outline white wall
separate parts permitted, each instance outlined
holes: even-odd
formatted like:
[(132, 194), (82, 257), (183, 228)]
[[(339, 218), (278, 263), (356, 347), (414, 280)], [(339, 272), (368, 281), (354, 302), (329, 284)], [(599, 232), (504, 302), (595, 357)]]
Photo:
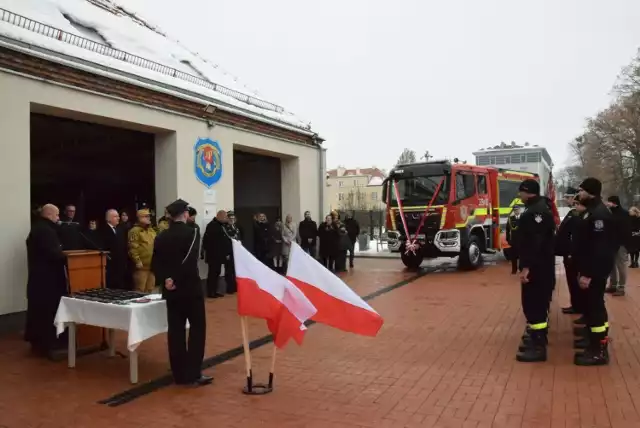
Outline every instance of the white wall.
[(158, 212), (162, 213), (164, 206), (179, 197), (188, 201), (202, 214), (204, 185), (197, 181), (194, 171), (194, 146), (198, 138), (210, 138), (218, 141), (222, 149), (223, 171), (221, 179), (215, 186), (219, 209), (233, 209), (233, 146), (258, 149), (265, 154), (283, 157), (283, 211), (299, 218), (304, 210), (310, 209), (317, 218), (322, 204), (319, 192), (322, 150), (218, 125), (211, 128), (203, 121), (126, 102), (59, 86), (38, 80), (17, 76), (0, 71), (0, 128), (2, 132), (2, 155), (0, 159), (0, 195), (10, 206), (7, 210), (10, 216), (0, 224), (0, 315), (26, 309), (25, 293), (27, 276), (25, 240), (30, 228), (30, 135), (29, 115), (31, 111), (150, 132), (156, 134), (156, 200)]

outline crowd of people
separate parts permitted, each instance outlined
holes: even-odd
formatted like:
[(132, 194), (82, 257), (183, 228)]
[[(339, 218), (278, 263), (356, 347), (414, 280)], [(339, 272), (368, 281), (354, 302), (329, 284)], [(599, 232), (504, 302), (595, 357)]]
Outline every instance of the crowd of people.
[[(28, 310), (25, 338), (37, 353), (50, 356), (52, 351), (65, 347), (64, 338), (56, 339), (53, 327), (53, 320), (61, 297), (68, 293), (65, 271), (66, 258), (63, 250), (99, 250), (107, 252), (105, 287), (117, 289), (131, 289), (147, 293), (165, 292), (153, 268), (159, 238), (177, 222), (168, 205), (163, 216), (156, 220), (152, 210), (144, 207), (136, 212), (136, 220), (132, 223), (127, 212), (110, 209), (106, 211), (103, 224), (91, 219), (85, 228), (76, 219), (76, 206), (66, 205), (61, 216), (55, 205), (45, 205), (34, 212), (34, 221), (27, 241), (28, 261)], [(304, 219), (295, 225), (292, 215), (286, 215), (284, 223), (278, 219), (271, 225), (264, 213), (257, 213), (253, 220), (252, 242), (238, 225), (234, 211), (219, 211), (201, 235), (197, 220), (197, 211), (192, 207), (186, 206), (183, 224), (199, 237), (197, 256), (208, 264), (208, 275), (205, 282), (204, 295), (210, 298), (224, 297), (223, 289), (229, 295), (237, 291), (232, 246), (232, 240), (236, 240), (251, 248), (254, 255), (266, 265), (284, 275), (293, 242), (297, 242), (306, 251), (334, 272), (346, 271), (348, 252), (351, 268), (353, 264), (355, 242), (360, 230), (358, 223), (348, 214), (343, 222), (337, 212), (333, 212), (318, 226), (308, 211), (304, 213)], [(220, 277), (224, 268), (225, 287), (219, 287)]]
[(557, 228), (554, 220), (552, 201), (541, 195), (539, 183), (533, 179), (521, 182), (519, 195), (525, 207), (514, 207), (507, 223), (507, 235), (511, 248), (512, 274), (519, 274), (522, 287), (522, 305), (527, 324), (516, 358), (522, 362), (546, 361), (549, 323), (548, 315), (556, 279), (555, 272), (556, 256), (562, 256), (572, 305), (562, 309), (563, 313), (580, 315), (574, 322), (574, 347), (577, 351), (574, 360), (575, 365), (592, 366), (609, 364), (609, 322), (604, 297), (607, 292), (617, 296), (624, 296), (627, 277), (626, 270), (630, 253), (631, 257), (629, 267), (637, 268), (640, 245), (640, 210), (633, 208), (628, 212), (623, 209), (617, 196), (609, 196), (605, 202), (601, 198), (602, 184), (595, 178), (586, 178), (577, 189), (569, 188), (565, 193), (566, 202), (572, 208)]

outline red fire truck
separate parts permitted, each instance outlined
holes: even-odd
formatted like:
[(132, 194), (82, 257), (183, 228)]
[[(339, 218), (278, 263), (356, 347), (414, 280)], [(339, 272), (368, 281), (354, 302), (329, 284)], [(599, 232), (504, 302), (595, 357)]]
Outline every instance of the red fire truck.
[(399, 235), (401, 259), (408, 268), (418, 268), (425, 258), (448, 257), (459, 257), (458, 266), (463, 269), (474, 269), (481, 265), (483, 254), (507, 250), (508, 246), (504, 237), (507, 218), (515, 205), (521, 204), (518, 194), (519, 183), (528, 178), (539, 180), (539, 175), (521, 171), (511, 171), (493, 167), (483, 167), (447, 161), (430, 161), (396, 166), (385, 180), (383, 190), (387, 205), (386, 230)]

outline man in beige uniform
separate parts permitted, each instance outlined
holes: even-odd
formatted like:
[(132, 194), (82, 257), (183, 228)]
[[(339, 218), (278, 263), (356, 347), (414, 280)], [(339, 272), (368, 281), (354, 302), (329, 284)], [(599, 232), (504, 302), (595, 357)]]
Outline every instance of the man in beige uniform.
[(156, 287), (154, 274), (150, 270), (156, 235), (156, 231), (151, 225), (151, 219), (149, 209), (142, 209), (137, 212), (138, 223), (128, 232), (129, 254), (135, 265), (135, 269), (133, 274), (134, 286), (137, 291), (149, 293), (154, 291)]

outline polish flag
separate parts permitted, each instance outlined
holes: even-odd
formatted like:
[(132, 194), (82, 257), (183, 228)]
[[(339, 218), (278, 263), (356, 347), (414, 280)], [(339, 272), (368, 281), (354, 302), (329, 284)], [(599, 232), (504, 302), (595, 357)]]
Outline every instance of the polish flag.
[(345, 331), (367, 336), (376, 336), (383, 324), (383, 320), (378, 313), (363, 300), (347, 285), (343, 281), (328, 270), (309, 255), (296, 243), (292, 243), (291, 248), (287, 276), (309, 299), (317, 309), (317, 313), (312, 318), (315, 322), (323, 323)]
[(245, 249), (238, 241), (232, 240), (237, 286), (238, 313), (242, 316), (247, 316), (265, 319), (268, 327), (274, 338), (274, 344), (279, 348), (284, 347), (291, 337), (299, 344), (301, 344), (305, 330), (304, 322), (311, 318), (317, 311), (313, 304), (305, 296), (300, 290), (287, 279), (266, 266)]

